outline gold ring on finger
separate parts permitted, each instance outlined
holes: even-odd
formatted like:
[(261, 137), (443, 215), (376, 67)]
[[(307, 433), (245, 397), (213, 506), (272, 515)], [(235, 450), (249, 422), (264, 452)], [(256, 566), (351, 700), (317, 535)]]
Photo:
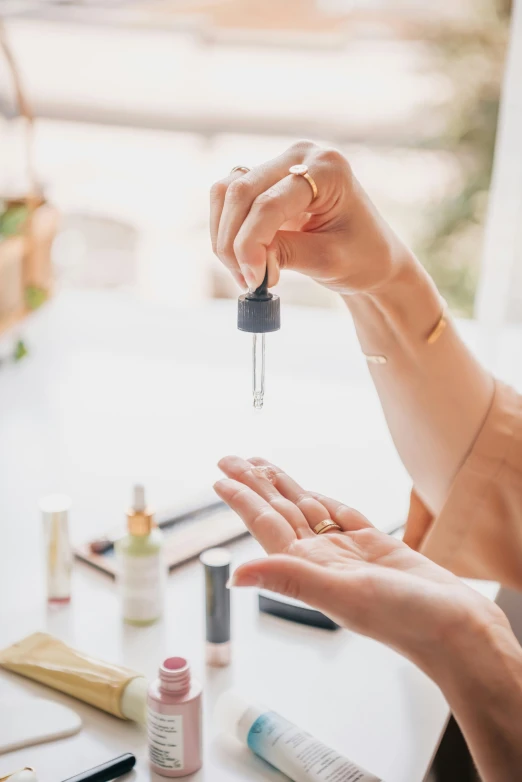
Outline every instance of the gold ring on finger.
[(342, 531), (341, 527), (330, 519), (322, 521), (313, 528), (313, 532), (317, 535), (323, 534), (329, 531)]
[(248, 173), (252, 170), (251, 169), (245, 166), (240, 165), (233, 167), (229, 174), (233, 174), (237, 171), (239, 171), (243, 173)]
[(316, 183), (312, 177), (309, 172), (308, 166), (304, 164), (298, 164), (290, 167), (289, 169), (289, 173), (303, 177), (307, 181), (311, 188), (313, 196), (312, 198), (312, 202), (317, 198), (318, 194), (318, 189)]

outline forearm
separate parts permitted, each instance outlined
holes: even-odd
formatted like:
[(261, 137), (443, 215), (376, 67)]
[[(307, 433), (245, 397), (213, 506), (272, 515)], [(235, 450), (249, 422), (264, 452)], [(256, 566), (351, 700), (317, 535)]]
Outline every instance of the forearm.
[(395, 446), (420, 495), (433, 512), (437, 513), (443, 505), (453, 478), (469, 451), (485, 417), (492, 400), (494, 381), (465, 346), (450, 320), (436, 343), (428, 344), (427, 337), (441, 316), (442, 302), (431, 278), (405, 248), (398, 247), (402, 257), (396, 263), (397, 271), (389, 281), (373, 293), (355, 294), (344, 298), (353, 318), (364, 354), (379, 354), (387, 356), (387, 364), (369, 364)]
[(506, 622), (482, 627), (478, 624), (467, 632), (459, 632), (460, 639), (455, 644), (452, 640), (450, 649), (441, 653), (432, 676), (441, 688), (461, 729), (481, 776), (483, 782), (502, 782), (519, 779), (522, 774), (522, 650)]

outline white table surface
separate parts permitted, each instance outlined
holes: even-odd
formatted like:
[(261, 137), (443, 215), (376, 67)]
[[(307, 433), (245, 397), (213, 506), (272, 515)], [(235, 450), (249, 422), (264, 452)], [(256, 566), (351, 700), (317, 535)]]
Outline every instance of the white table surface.
[[(249, 590), (233, 592), (233, 665), (220, 671), (204, 668), (203, 587), (199, 562), (181, 567), (169, 578), (166, 615), (162, 623), (145, 630), (122, 625), (114, 583), (83, 565), (75, 566), (72, 605), (48, 611), (44, 598), (38, 498), (49, 490), (69, 493), (73, 500), (71, 523), (74, 540), (86, 540), (121, 523), (134, 480), (144, 481), (150, 501), (159, 508), (206, 498), (218, 473), (214, 463), (225, 453), (260, 454), (277, 461), (307, 486), (337, 497), (360, 509), (382, 529), (393, 529), (405, 516), (409, 482), (395, 453), (346, 313), (284, 308), (282, 332), (267, 338), (267, 386), (265, 410), (252, 411), (250, 391), (250, 338), (236, 331), (234, 302), (218, 302), (188, 312), (170, 309), (114, 293), (64, 293), (32, 317), (22, 330), (32, 353), (22, 363), (0, 369), (0, 646), (4, 646), (31, 632), (43, 629), (94, 655), (129, 666), (151, 677), (164, 656), (185, 654), (205, 687), (205, 762), (196, 782), (283, 779), (237, 743), (213, 739), (212, 707), (218, 694), (230, 687), (267, 704), (388, 782), (421, 782), (427, 772), (448, 718), (448, 708), (437, 687), (410, 663), (375, 642), (345, 631), (333, 633), (304, 627), (258, 613), (255, 593)], [(132, 782), (154, 779), (147, 766), (145, 738), (140, 729), (24, 679), (0, 673), (0, 700), (8, 695), (45, 696), (71, 705), (84, 719), (84, 728), (76, 737), (0, 756), (0, 775), (25, 764), (36, 767), (41, 782), (56, 782), (129, 750), (139, 756)], [(258, 554), (257, 543), (246, 538), (232, 546), (236, 563)]]

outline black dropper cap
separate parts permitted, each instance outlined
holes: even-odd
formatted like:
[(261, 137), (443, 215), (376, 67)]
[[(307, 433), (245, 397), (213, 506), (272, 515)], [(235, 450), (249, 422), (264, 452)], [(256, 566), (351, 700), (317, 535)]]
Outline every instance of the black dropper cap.
[(241, 295), (238, 300), (238, 329), (250, 333), (266, 333), (280, 330), (280, 300), (278, 296), (269, 292), (267, 284), (268, 280), (268, 270), (267, 268), (262, 284), (254, 291)]

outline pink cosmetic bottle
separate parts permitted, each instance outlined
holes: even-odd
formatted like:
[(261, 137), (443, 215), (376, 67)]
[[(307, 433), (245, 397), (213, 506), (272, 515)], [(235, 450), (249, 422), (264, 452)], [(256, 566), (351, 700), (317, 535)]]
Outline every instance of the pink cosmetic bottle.
[(167, 777), (182, 777), (198, 771), (202, 764), (202, 686), (192, 678), (189, 665), (185, 659), (178, 656), (166, 659), (159, 669), (159, 678), (151, 684), (148, 693), (148, 739), (150, 763), (151, 769), (158, 774)]

